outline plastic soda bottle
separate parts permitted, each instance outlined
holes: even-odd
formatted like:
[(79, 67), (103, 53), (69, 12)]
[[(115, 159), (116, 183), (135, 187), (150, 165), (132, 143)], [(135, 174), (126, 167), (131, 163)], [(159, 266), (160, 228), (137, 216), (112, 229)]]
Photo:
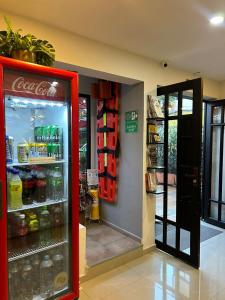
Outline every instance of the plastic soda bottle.
[(35, 197), (37, 202), (45, 202), (47, 197), (47, 189), (46, 191), (47, 182), (45, 174), (43, 171), (38, 171), (36, 174), (36, 180)]
[(57, 200), (55, 201), (62, 200), (64, 192), (63, 183), (63, 179), (62, 174), (59, 167), (55, 167), (52, 173), (50, 184), (52, 191), (52, 200)]
[(49, 296), (53, 295), (53, 285), (54, 267), (53, 262), (50, 258), (49, 255), (45, 255), (40, 265), (40, 293), (41, 297), (45, 299), (51, 297)]
[(28, 224), (29, 232), (34, 232), (39, 230), (39, 222), (37, 218), (37, 215), (35, 213), (31, 212), (28, 215)]
[(31, 174), (31, 172), (30, 170), (26, 170), (22, 178), (22, 182), (23, 190), (22, 197), (23, 203), (24, 205), (28, 205), (33, 203), (33, 193), (34, 189), (35, 181)]
[(24, 236), (28, 234), (28, 228), (27, 223), (25, 218), (25, 214), (20, 214), (19, 217), (19, 219), (16, 225), (17, 226), (16, 231), (17, 235), (16, 233), (17, 236), (22, 236), (20, 237)]
[(18, 174), (19, 174), (19, 171), (13, 169), (11, 172), (12, 172), (12, 175), (10, 179), (8, 184), (9, 208), (13, 209), (17, 209), (21, 208), (23, 204), (22, 201), (22, 182)]

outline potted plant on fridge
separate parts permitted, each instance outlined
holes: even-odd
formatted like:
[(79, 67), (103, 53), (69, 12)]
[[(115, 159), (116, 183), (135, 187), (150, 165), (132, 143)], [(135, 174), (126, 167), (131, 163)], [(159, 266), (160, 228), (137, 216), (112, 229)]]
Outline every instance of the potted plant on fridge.
[(21, 34), (22, 30), (20, 29), (13, 31), (10, 21), (5, 17), (4, 18), (8, 29), (4, 31), (0, 31), (0, 55), (17, 59), (34, 63), (36, 63), (47, 66), (51, 66), (55, 60), (55, 49), (48, 41), (39, 39), (34, 36), (35, 35), (29, 34), (23, 35)]

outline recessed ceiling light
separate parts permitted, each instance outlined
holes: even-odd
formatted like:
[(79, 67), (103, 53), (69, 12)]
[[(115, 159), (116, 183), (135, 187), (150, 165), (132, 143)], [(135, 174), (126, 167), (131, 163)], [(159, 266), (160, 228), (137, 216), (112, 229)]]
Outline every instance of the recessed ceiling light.
[(213, 25), (217, 26), (222, 24), (224, 21), (224, 17), (220, 15), (216, 15), (218, 16), (215, 16), (210, 19), (210, 23)]

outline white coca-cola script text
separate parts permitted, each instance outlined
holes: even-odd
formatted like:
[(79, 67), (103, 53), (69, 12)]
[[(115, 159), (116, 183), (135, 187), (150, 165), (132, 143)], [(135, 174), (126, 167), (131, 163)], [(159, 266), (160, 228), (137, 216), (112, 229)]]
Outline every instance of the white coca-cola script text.
[(34, 94), (41, 96), (54, 97), (57, 91), (55, 84), (51, 82), (45, 81), (36, 82), (23, 79), (25, 78), (23, 77), (19, 77), (13, 81), (12, 86), (12, 90), (15, 91), (22, 91)]

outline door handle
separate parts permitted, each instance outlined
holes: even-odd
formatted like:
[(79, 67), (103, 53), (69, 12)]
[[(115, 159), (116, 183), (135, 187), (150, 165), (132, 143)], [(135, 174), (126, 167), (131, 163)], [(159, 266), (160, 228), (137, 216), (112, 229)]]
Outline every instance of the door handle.
[(3, 212), (3, 204), (2, 201), (3, 203), (2, 190), (2, 182), (0, 179), (0, 218), (2, 218)]
[(195, 185), (197, 185), (199, 180), (199, 176), (198, 167), (193, 167), (192, 172), (192, 174), (188, 173), (185, 173), (184, 177), (185, 176), (187, 178), (189, 178), (193, 180), (193, 185), (197, 186)]

